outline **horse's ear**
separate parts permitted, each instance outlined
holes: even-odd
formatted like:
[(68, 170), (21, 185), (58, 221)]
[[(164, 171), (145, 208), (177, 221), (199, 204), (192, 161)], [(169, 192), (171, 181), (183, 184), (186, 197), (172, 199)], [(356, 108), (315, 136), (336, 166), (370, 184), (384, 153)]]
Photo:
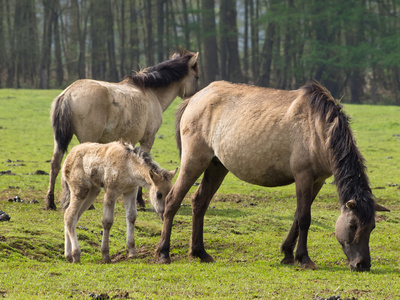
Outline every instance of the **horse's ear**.
[(199, 54), (199, 52), (197, 52), (197, 53), (193, 55), (190, 59), (188, 63), (189, 65), (189, 67), (193, 67), (197, 62)]
[(180, 58), (180, 53), (176, 52), (171, 56), (171, 60), (174, 59), (178, 58), (179, 56)]
[(151, 179), (154, 183), (158, 183), (161, 179), (162, 181), (162, 177), (161, 175), (157, 173), (152, 170), (150, 170), (149, 173)]
[(388, 211), (388, 212), (391, 210), (383, 206), (378, 204), (378, 203), (375, 202), (374, 207), (376, 212), (377, 211)]
[(172, 180), (175, 176), (178, 170), (178, 166), (176, 169), (168, 172), (169, 174), (169, 178)]
[(349, 200), (346, 204), (346, 207), (353, 210), (354, 209), (356, 209), (357, 205), (357, 204), (354, 199)]

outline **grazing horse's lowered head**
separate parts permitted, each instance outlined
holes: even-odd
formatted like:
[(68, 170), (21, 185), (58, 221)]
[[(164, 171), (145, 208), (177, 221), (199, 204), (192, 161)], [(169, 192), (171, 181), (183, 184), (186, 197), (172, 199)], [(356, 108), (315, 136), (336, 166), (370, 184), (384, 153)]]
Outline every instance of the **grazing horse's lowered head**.
[[(335, 230), (335, 235), (338, 241), (342, 246), (344, 252), (349, 262), (350, 269), (353, 271), (369, 271), (371, 266), (371, 261), (369, 247), (370, 234), (375, 227), (375, 221), (374, 216), (369, 216), (366, 221), (361, 221), (359, 215), (361, 210), (356, 201), (352, 199), (341, 207), (341, 213), (336, 223)], [(375, 211), (388, 211), (390, 210), (376, 203), (375, 204)]]

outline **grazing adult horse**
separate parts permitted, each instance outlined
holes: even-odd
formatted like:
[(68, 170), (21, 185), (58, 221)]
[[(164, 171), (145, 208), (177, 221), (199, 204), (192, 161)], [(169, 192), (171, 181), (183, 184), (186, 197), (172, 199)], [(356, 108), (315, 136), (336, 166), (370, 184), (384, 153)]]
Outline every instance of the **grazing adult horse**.
[[(297, 207), (292, 227), (281, 248), (284, 255), (283, 264), (292, 264), (297, 260), (305, 268), (315, 268), (314, 262), (310, 259), (307, 249), (307, 235), (311, 220), (311, 205), (327, 178), (333, 174), (336, 181), (341, 207), (341, 213), (336, 226), (336, 236), (348, 258), (351, 269), (361, 271), (370, 270), (369, 236), (375, 225), (374, 214), (376, 210), (387, 210), (375, 203), (369, 186), (364, 159), (357, 147), (346, 116), (340, 104), (336, 103), (329, 92), (317, 82), (312, 82), (296, 90), (286, 91), (218, 81), (213, 83), (182, 103), (177, 115), (176, 137), (181, 154), (181, 170), (176, 182), (167, 197), (162, 234), (156, 253), (162, 263), (170, 263), (170, 239), (173, 219), (186, 193), (204, 171), (204, 176), (192, 200), (192, 233), (190, 251), (191, 256), (198, 257), (204, 262), (212, 262), (213, 258), (205, 251), (203, 240), (204, 216), (212, 197), (218, 189), (227, 173), (231, 172), (240, 179), (250, 183), (268, 187), (281, 186), (296, 182)], [(297, 248), (294, 256), (296, 241)]]
[(77, 222), (81, 216), (95, 200), (102, 187), (105, 191), (104, 198), (103, 229), (103, 235), (101, 249), (104, 262), (110, 263), (109, 248), (109, 241), (110, 231), (114, 218), (114, 209), (117, 198), (122, 194), (126, 212), (127, 234), (127, 245), (130, 257), (136, 256), (134, 236), (134, 226), (137, 214), (135, 197), (139, 186), (145, 186), (150, 191), (150, 201), (158, 214), (162, 217), (165, 204), (165, 197), (171, 189), (173, 178), (178, 170), (170, 171), (160, 168), (156, 162), (151, 159), (150, 155), (139, 148), (122, 142), (113, 142), (108, 144), (86, 143), (75, 146), (67, 156), (62, 171), (62, 183), (63, 187), (62, 200), (65, 211), (64, 219), (65, 225), (65, 258), (71, 262), (80, 262), (81, 251), (78, 244), (76, 229)]
[(140, 143), (141, 148), (145, 151), (149, 152), (154, 142), (156, 134), (162, 123), (162, 114), (177, 96), (188, 97), (194, 94), (198, 89), (198, 53), (182, 52), (173, 54), (172, 59), (128, 76), (119, 83), (112, 83), (88, 79), (78, 80), (65, 89), (52, 103), (51, 119), (54, 135), (54, 150), (51, 162), (49, 188), (45, 199), (47, 208), (55, 210), (56, 206), (54, 202), (54, 190), (55, 182), (61, 166), (62, 159), (73, 136), (75, 134), (80, 143), (89, 142), (107, 143), (121, 139), (128, 141), (132, 144)]

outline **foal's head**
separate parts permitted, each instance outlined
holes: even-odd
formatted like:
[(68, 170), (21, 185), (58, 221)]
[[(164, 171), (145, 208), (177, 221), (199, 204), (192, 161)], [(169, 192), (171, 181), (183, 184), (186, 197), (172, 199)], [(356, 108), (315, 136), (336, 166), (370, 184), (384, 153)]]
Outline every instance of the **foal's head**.
[(176, 173), (177, 169), (173, 171), (168, 171), (161, 169), (158, 171), (150, 170), (149, 172), (152, 183), (150, 187), (149, 193), (150, 201), (156, 212), (163, 220), (163, 216), (165, 207), (165, 198), (171, 189), (172, 185), (172, 180)]

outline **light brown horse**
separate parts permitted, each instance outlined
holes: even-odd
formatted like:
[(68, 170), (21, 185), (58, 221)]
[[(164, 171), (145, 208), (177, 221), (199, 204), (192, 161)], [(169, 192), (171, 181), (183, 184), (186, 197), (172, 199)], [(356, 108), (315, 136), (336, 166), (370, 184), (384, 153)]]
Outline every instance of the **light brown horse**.
[[(157, 255), (162, 263), (170, 263), (170, 239), (173, 219), (185, 195), (203, 172), (204, 176), (192, 200), (192, 233), (190, 251), (191, 256), (199, 257), (203, 262), (212, 262), (213, 258), (205, 251), (203, 240), (204, 216), (212, 197), (229, 171), (240, 179), (250, 183), (268, 187), (281, 186), (296, 182), (297, 207), (293, 224), (281, 249), (284, 254), (283, 264), (292, 264), (297, 260), (305, 268), (315, 268), (314, 262), (310, 259), (307, 249), (307, 235), (311, 220), (311, 205), (327, 178), (334, 174), (341, 204), (341, 213), (336, 226), (336, 236), (348, 258), (351, 269), (360, 271), (369, 270), (371, 265), (369, 246), (370, 233), (375, 226), (374, 214), (376, 210), (387, 210), (375, 203), (366, 174), (364, 159), (357, 147), (347, 118), (340, 104), (336, 103), (329, 92), (317, 82), (310, 83), (297, 90), (287, 91), (231, 83), (220, 81), (211, 84), (183, 103), (177, 116), (177, 140), (181, 155), (181, 170), (176, 182), (167, 197), (161, 240), (157, 250)], [(294, 256), (294, 250), (297, 241), (297, 248)]]
[(157, 214), (163, 216), (165, 201), (165, 197), (171, 189), (173, 179), (177, 170), (170, 172), (159, 167), (157, 163), (151, 159), (150, 155), (139, 148), (122, 142), (113, 142), (108, 144), (84, 143), (73, 148), (67, 156), (62, 171), (62, 183), (63, 187), (62, 198), (63, 205), (66, 210), (64, 215), (65, 229), (65, 256), (68, 262), (80, 262), (81, 251), (78, 244), (76, 229), (77, 222), (81, 216), (95, 200), (100, 190), (104, 188), (103, 236), (101, 249), (104, 262), (111, 262), (109, 254), (109, 237), (114, 218), (114, 209), (117, 198), (122, 194), (126, 212), (127, 234), (127, 245), (130, 258), (136, 256), (134, 236), (134, 226), (137, 214), (135, 195), (139, 186), (142, 186), (149, 190), (150, 200)]
[(154, 142), (156, 133), (162, 124), (162, 114), (177, 96), (182, 97), (188, 97), (194, 94), (198, 89), (198, 53), (183, 52), (174, 54), (172, 59), (151, 67), (127, 77), (119, 83), (112, 83), (87, 79), (76, 81), (68, 87), (53, 101), (51, 114), (51, 118), (54, 135), (54, 151), (52, 157), (48, 192), (45, 198), (47, 209), (57, 209), (54, 200), (54, 189), (56, 178), (59, 172), (63, 156), (74, 134), (80, 142), (93, 142), (106, 143), (122, 139), (133, 144), (139, 143), (143, 150), (149, 152)]

